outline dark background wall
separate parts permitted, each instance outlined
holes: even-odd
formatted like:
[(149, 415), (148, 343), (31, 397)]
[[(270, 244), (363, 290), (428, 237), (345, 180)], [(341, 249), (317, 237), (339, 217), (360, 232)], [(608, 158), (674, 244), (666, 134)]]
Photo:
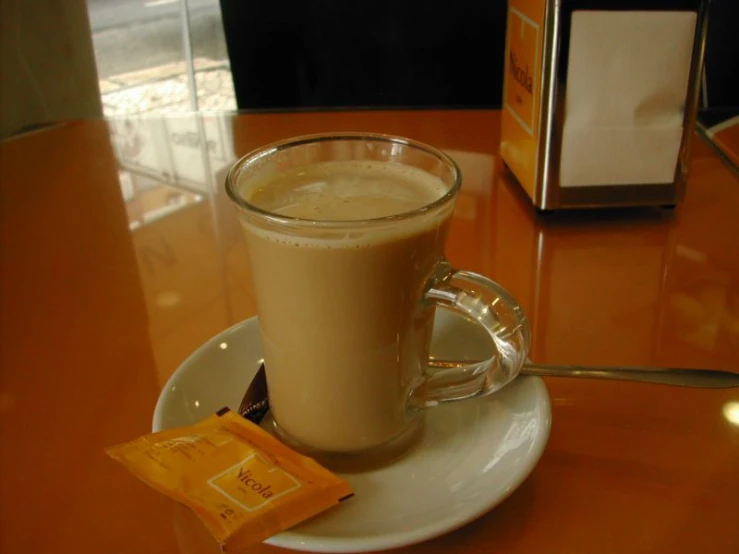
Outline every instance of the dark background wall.
[[(237, 101), (240, 108), (400, 107), (500, 107), (501, 101), (507, 5), (506, 0), (375, 0), (371, 3), (342, 0), (314, 0), (306, 1), (220, 0)], [(713, 0), (710, 14), (706, 65), (709, 106), (739, 106), (738, 46), (739, 42), (739, 0)], [(633, 9), (634, 0), (570, 0), (567, 4), (595, 8), (601, 3), (605, 9), (618, 5)], [(697, 0), (651, 0), (652, 8), (664, 9), (695, 5)]]
[(707, 85), (707, 98), (708, 106), (712, 108), (727, 107), (734, 107), (739, 108), (739, 0), (713, 0), (709, 17), (705, 64), (705, 78)]
[(287, 2), (220, 0), (238, 105), (245, 108), (400, 106), (496, 107), (500, 105), (507, 2), (502, 0), (375, 0), (368, 2), (337, 0), (319, 0)]

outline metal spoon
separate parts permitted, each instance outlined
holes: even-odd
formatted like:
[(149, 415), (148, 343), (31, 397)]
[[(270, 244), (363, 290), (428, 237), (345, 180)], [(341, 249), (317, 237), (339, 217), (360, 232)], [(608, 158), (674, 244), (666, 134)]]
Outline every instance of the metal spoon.
[[(555, 377), (563, 377), (629, 381), (677, 386), (718, 389), (739, 387), (739, 373), (718, 370), (670, 368), (624, 367), (557, 365), (527, 363), (522, 366), (520, 374)], [(267, 388), (263, 360), (259, 360), (259, 370), (243, 397), (238, 413), (258, 424), (266, 414), (269, 409), (267, 397)], [(444, 360), (431, 357), (428, 366), (439, 370), (475, 365), (474, 361), (458, 361)]]
[[(687, 387), (710, 388), (728, 388), (739, 387), (739, 373), (719, 370), (671, 368), (627, 367), (588, 366), (537, 364), (527, 363), (522, 366), (520, 374), (554, 377), (582, 378), (608, 380), (619, 380)], [(429, 367), (436, 369), (449, 369), (479, 363), (474, 361), (467, 361), (463, 362), (438, 359), (432, 357), (429, 362)]]

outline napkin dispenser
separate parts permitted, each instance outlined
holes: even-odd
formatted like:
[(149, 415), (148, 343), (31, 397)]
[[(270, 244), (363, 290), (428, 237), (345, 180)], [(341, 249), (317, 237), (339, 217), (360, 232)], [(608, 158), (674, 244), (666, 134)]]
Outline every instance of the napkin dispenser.
[(709, 0), (509, 0), (508, 11), (500, 152), (502, 159), (538, 209), (547, 210), (588, 207), (656, 205), (674, 206), (683, 198), (687, 174), (688, 148), (695, 124), (706, 31)]

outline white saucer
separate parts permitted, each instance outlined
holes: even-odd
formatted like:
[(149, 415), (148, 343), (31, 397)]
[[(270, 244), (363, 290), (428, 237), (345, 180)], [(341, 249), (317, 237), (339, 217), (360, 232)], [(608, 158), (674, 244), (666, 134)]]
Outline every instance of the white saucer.
[[(535, 377), (521, 377), (494, 396), (441, 406), (428, 410), (425, 435), (416, 447), (396, 463), (378, 470), (346, 476), (357, 494), (347, 502), (266, 541), (274, 546), (314, 552), (361, 552), (386, 549), (417, 543), (444, 534), (477, 518), (501, 502), (521, 484), (538, 462), (548, 439), (551, 421), (549, 396), (542, 380)], [(154, 412), (153, 431), (192, 424), (205, 418), (224, 406), (237, 408), (263, 354), (257, 318), (251, 318), (215, 336), (190, 356), (172, 376), (162, 391)], [(487, 342), (474, 325), (451, 313), (438, 310), (431, 354), (452, 359), (473, 358), (485, 354)]]

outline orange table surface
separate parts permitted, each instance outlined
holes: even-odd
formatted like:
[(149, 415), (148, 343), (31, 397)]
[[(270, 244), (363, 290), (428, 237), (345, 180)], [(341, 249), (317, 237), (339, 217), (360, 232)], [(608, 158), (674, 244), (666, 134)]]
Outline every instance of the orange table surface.
[[(163, 385), (180, 363), (207, 338), (255, 313), (245, 246), (222, 185), (224, 173), (236, 157), (270, 141), (311, 132), (361, 130), (409, 136), (449, 151), (460, 163), (465, 178), (447, 247), (452, 264), (493, 277), (520, 300), (533, 324), (533, 361), (568, 364), (672, 366), (739, 370), (739, 180), (700, 139), (694, 136), (686, 198), (676, 210), (621, 210), (539, 215), (498, 159), (499, 111), (371, 111), (189, 116), (72, 122), (3, 142), (0, 166), (0, 552), (109, 553), (216, 553), (216, 545), (189, 512), (147, 488), (105, 455), (103, 448), (150, 432), (154, 404)], [(544, 379), (552, 400), (552, 433), (542, 459), (528, 479), (506, 501), (475, 522), (439, 538), (399, 550), (408, 553), (730, 553), (739, 552), (739, 390), (699, 390), (629, 383), (550, 378)], [(250, 552), (278, 552), (277, 548), (258, 544)]]

